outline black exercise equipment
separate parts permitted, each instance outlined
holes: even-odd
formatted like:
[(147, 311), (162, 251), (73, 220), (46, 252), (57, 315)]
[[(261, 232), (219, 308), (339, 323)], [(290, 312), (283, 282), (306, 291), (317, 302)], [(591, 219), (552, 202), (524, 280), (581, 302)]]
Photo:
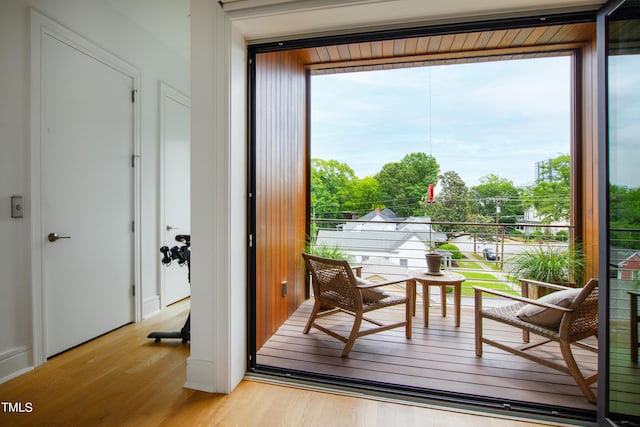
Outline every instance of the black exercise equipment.
[[(186, 265), (188, 269), (188, 279), (190, 283), (190, 235), (176, 235), (175, 240), (183, 245), (170, 248), (166, 246), (163, 246), (159, 249), (163, 256), (161, 261), (163, 265), (167, 266), (171, 264), (173, 260), (177, 260), (178, 264), (182, 266)], [(183, 344), (190, 341), (190, 312), (181, 331), (167, 332), (153, 332), (148, 335), (148, 338), (154, 338), (156, 343), (161, 341), (161, 339), (181, 339)]]

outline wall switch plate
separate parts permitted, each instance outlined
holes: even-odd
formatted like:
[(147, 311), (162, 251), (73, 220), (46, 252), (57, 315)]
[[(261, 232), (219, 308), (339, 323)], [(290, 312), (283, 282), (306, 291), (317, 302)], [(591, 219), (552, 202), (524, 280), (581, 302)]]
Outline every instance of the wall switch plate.
[(14, 218), (23, 218), (24, 216), (24, 208), (23, 197), (21, 196), (12, 196), (11, 199), (11, 217)]

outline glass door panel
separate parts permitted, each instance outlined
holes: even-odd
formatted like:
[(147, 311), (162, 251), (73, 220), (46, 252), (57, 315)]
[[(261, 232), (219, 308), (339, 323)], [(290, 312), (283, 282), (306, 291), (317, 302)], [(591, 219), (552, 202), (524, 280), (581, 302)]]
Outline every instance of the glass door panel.
[(632, 311), (632, 304), (635, 299), (640, 299), (640, 18), (640, 0), (628, 0), (608, 15), (606, 23), (607, 108), (608, 170), (608, 251), (609, 256), (608, 313), (608, 403), (608, 415), (612, 421), (636, 421), (640, 419), (640, 369), (637, 358), (637, 330), (635, 341), (632, 336), (637, 323)]

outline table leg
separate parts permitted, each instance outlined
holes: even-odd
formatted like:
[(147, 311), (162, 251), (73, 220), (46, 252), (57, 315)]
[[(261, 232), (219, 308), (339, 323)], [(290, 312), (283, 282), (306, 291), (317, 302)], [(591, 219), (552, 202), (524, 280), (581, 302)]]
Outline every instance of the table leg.
[(446, 317), (446, 290), (447, 286), (446, 284), (442, 284), (440, 285), (441, 295), (441, 307), (442, 317)]
[(428, 284), (422, 283), (423, 291), (423, 295), (424, 327), (428, 327), (429, 312), (430, 298), (430, 288)]
[(417, 293), (416, 286), (416, 281), (414, 280), (409, 280), (406, 282), (409, 291), (412, 298), (412, 309), (411, 307), (412, 312), (412, 316), (415, 316), (416, 312), (416, 297)]
[(458, 283), (454, 285), (454, 299), (455, 319), (455, 323), (456, 327), (460, 327), (461, 307), (461, 283)]

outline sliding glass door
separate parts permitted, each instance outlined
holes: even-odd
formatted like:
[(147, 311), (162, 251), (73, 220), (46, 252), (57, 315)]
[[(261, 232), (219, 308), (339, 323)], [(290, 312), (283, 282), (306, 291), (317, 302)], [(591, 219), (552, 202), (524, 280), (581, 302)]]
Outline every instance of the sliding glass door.
[(640, 417), (640, 370), (637, 353), (637, 308), (634, 304), (640, 296), (640, 0), (626, 0), (609, 5), (600, 15), (598, 39), (604, 41), (601, 52), (600, 71), (605, 77), (600, 95), (604, 98), (601, 107), (602, 140), (601, 161), (608, 172), (601, 182), (603, 188), (601, 205), (603, 214), (601, 250), (600, 276), (603, 299), (601, 306), (603, 325), (600, 344), (606, 350), (601, 353), (600, 397), (599, 406), (601, 420), (615, 423), (636, 425)]

